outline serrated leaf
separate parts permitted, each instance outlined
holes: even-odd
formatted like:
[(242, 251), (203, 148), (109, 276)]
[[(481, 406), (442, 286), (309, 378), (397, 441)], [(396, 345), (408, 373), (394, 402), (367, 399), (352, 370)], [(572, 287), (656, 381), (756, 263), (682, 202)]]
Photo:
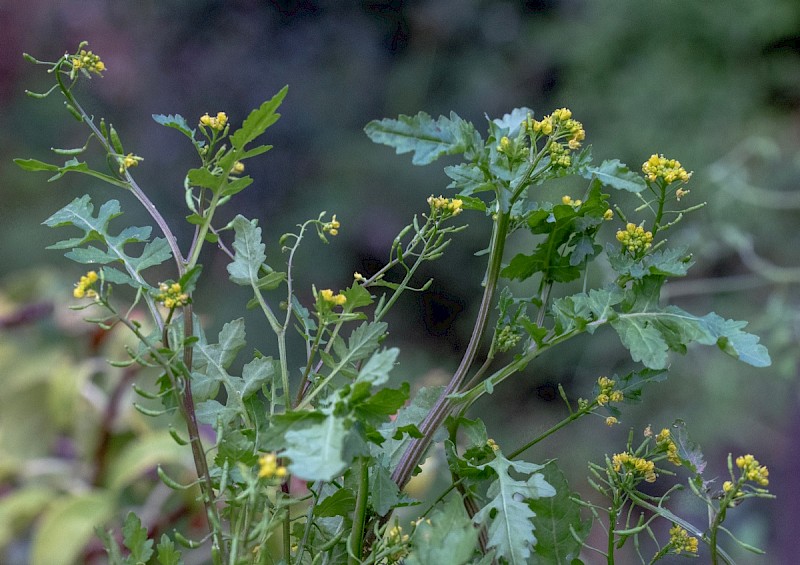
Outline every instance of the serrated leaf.
[(142, 526), (139, 517), (133, 512), (129, 512), (124, 522), (122, 530), (123, 536), (123, 544), (131, 552), (130, 559), (135, 563), (146, 563), (153, 553), (153, 540), (148, 539), (147, 533), (147, 529)]
[(466, 163), (462, 163), (454, 166), (448, 166), (444, 168), (445, 174), (453, 180), (447, 187), (457, 190), (460, 196), (469, 196), (473, 194), (485, 191), (493, 190), (493, 186), (491, 182), (487, 180), (482, 170), (476, 165)]
[(221, 198), (234, 195), (240, 192), (252, 184), (253, 180), (251, 176), (244, 176), (225, 183), (222, 188), (219, 194)]
[(184, 117), (178, 114), (171, 115), (153, 114), (152, 117), (155, 122), (167, 127), (176, 129), (188, 137), (193, 140), (194, 136), (195, 130), (190, 128)]
[(254, 359), (243, 367), (242, 377), (244, 381), (244, 387), (240, 392), (243, 399), (245, 399), (259, 391), (263, 385), (270, 382), (274, 379), (278, 372), (276, 368), (276, 361), (269, 357), (263, 357)]
[[(490, 484), (487, 494), (489, 501), (473, 518), (474, 524), (487, 528), (488, 537), (487, 548), (495, 548), (497, 557), (503, 558), (512, 565), (521, 565), (526, 563), (537, 540), (534, 523), (531, 521), (536, 515), (525, 500), (552, 497), (557, 493), (538, 471), (544, 466), (526, 462), (508, 460), (498, 451), (492, 461), (477, 467), (479, 469), (492, 468), (495, 472), (498, 478)], [(530, 477), (525, 481), (514, 479), (510, 473), (511, 469)]]
[(582, 177), (589, 179), (596, 178), (606, 186), (620, 190), (636, 193), (640, 192), (647, 187), (645, 180), (638, 174), (630, 170), (627, 166), (616, 159), (612, 160), (605, 160), (598, 166), (589, 166), (580, 169)]
[(235, 239), (233, 246), (235, 253), (234, 260), (227, 267), (231, 281), (240, 285), (248, 285), (259, 289), (259, 271), (266, 258), (265, 247), (261, 237), (261, 230), (257, 225), (257, 220), (249, 220), (238, 214), (232, 223), (235, 233)]
[(341, 488), (334, 491), (331, 495), (324, 498), (314, 509), (314, 515), (318, 517), (349, 516), (355, 508), (356, 498), (352, 490), (348, 488)]
[(261, 104), (259, 108), (253, 110), (244, 121), (241, 127), (230, 136), (230, 140), (234, 148), (241, 150), (249, 143), (264, 133), (268, 127), (277, 121), (281, 116), (275, 111), (280, 105), (288, 91), (288, 86), (284, 86), (278, 93), (269, 100)]
[(549, 462), (542, 470), (543, 477), (555, 490), (555, 496), (529, 500), (528, 505), (536, 514), (533, 521), (537, 534), (537, 540), (532, 563), (539, 565), (570, 565), (580, 554), (583, 545), (582, 541), (588, 536), (591, 525), (591, 519), (583, 519), (581, 515), (581, 506), (573, 500), (580, 499), (579, 495), (570, 491), (566, 478), (554, 462)]
[(187, 172), (187, 178), (190, 185), (199, 187), (208, 188), (216, 192), (224, 181), (222, 176), (215, 175), (205, 168), (197, 168), (191, 169)]
[(518, 133), (522, 123), (526, 120), (529, 115), (533, 116), (534, 114), (532, 110), (526, 107), (514, 108), (510, 113), (504, 114), (502, 118), (492, 120), (492, 123), (497, 127), (502, 129), (504, 134), (510, 138), (515, 137)]
[(347, 433), (344, 420), (328, 414), (323, 420), (302, 429), (291, 429), (284, 434), (286, 448), (283, 454), (290, 459), (289, 470), (292, 475), (310, 481), (318, 480), (329, 481), (342, 474), (348, 464), (343, 458), (343, 450)]
[(632, 315), (619, 318), (611, 322), (612, 327), (616, 330), (622, 343), (629, 351), (633, 360), (637, 362), (641, 362), (647, 367), (653, 369), (665, 369), (668, 364), (668, 344), (658, 329), (649, 322), (649, 317), (636, 317)]
[(239, 318), (225, 324), (219, 334), (219, 343), (211, 345), (207, 343), (202, 334), (194, 347), (194, 362), (192, 374), (193, 385), (193, 394), (197, 402), (216, 397), (220, 384), (224, 385), (229, 397), (227, 402), (235, 407), (241, 414), (245, 412), (239, 392), (244, 386), (239, 378), (230, 376), (227, 371), (239, 351), (245, 344), (245, 328), (243, 319)]
[(346, 351), (342, 351), (341, 358), (339, 364), (341, 365), (346, 362), (356, 362), (369, 356), (378, 346), (380, 341), (386, 333), (387, 325), (385, 322), (364, 322), (352, 332), (348, 340)]
[(399, 348), (392, 348), (374, 353), (362, 367), (355, 382), (367, 382), (374, 386), (378, 386), (387, 381), (389, 377), (389, 373), (394, 366), (399, 353)]
[(449, 118), (442, 116), (435, 120), (425, 112), (421, 112), (414, 116), (401, 115), (396, 119), (385, 119), (368, 123), (365, 128), (365, 132), (373, 142), (383, 144), (395, 148), (397, 154), (413, 152), (412, 163), (416, 165), (426, 165), (445, 155), (465, 153), (475, 144), (477, 134), (473, 126), (452, 112)]
[[(380, 452), (385, 459), (384, 464), (391, 468), (395, 468), (410, 440), (408, 437), (395, 437), (399, 434), (406, 433), (413, 429), (419, 432), (416, 426), (423, 420), (435, 403), (444, 387), (423, 387), (415, 395), (410, 404), (399, 410), (394, 420), (380, 427), (379, 432), (386, 439), (380, 448)], [(445, 434), (442, 429), (434, 437), (434, 441), (441, 441)]]
[(181, 558), (181, 554), (175, 547), (174, 543), (166, 534), (162, 534), (159, 544), (156, 546), (157, 550), (157, 554), (156, 558), (160, 565), (183, 565), (183, 561)]
[(671, 437), (678, 449), (678, 455), (681, 460), (681, 465), (687, 468), (689, 471), (698, 475), (702, 474), (706, 465), (703, 454), (698, 444), (692, 441), (689, 437), (685, 422), (681, 420), (676, 420), (672, 425), (670, 432)]
[(478, 534), (477, 530), (473, 526), (459, 497), (451, 496), (442, 506), (434, 511), (428, 520), (420, 521), (415, 530), (411, 542), (411, 550), (405, 560), (407, 565), (463, 565), (469, 562), (475, 550)]

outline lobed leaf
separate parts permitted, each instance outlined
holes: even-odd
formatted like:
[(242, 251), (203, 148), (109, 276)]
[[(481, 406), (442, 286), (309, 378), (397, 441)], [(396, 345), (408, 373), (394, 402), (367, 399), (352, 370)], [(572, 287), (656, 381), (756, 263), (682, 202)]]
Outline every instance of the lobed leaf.
[(179, 131), (191, 139), (194, 140), (195, 129), (190, 128), (184, 117), (178, 114), (171, 115), (153, 114), (152, 117), (155, 122), (167, 127), (173, 128)]
[(603, 161), (599, 166), (587, 166), (579, 169), (582, 177), (589, 179), (597, 179), (604, 185), (616, 189), (636, 193), (640, 192), (647, 188), (645, 180), (638, 174), (630, 170), (627, 166), (616, 159)]
[(275, 111), (280, 105), (288, 91), (288, 86), (285, 86), (274, 96), (269, 100), (261, 104), (259, 108), (253, 110), (244, 121), (241, 127), (230, 136), (232, 146), (238, 150), (244, 149), (245, 145), (264, 133), (267, 128), (277, 121), (281, 116)]

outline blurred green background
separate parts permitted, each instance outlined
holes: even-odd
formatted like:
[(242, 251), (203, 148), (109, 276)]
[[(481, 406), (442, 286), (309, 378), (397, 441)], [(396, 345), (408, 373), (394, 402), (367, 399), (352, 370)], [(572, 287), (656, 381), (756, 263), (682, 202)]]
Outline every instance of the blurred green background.
[[(104, 78), (81, 86), (79, 95), (91, 113), (113, 122), (128, 150), (145, 158), (134, 175), (174, 226), (184, 217), (182, 179), (193, 162), (191, 149), (176, 132), (158, 126), (149, 115), (179, 113), (191, 121), (206, 112), (226, 111), (235, 123), (287, 83), (290, 87), (279, 121), (266, 135), (274, 150), (247, 165), (256, 182), (222, 213), (225, 221), (238, 212), (260, 220), (274, 258), (279, 235), (323, 210), (337, 214), (343, 229), (328, 247), (312, 242), (299, 260), (300, 285), (339, 288), (351, 283), (353, 270), (368, 274), (384, 259), (392, 239), (431, 194), (447, 194), (441, 165), (413, 168), (408, 158), (371, 144), (361, 130), (369, 120), (422, 110), (434, 115), (452, 111), (479, 124), (524, 104), (540, 116), (565, 105), (583, 122), (596, 159), (619, 158), (635, 169), (655, 151), (676, 159), (693, 172), (688, 200), (710, 205), (687, 218), (672, 242), (690, 245), (697, 261), (688, 278), (667, 285), (668, 299), (690, 311), (747, 320), (773, 355), (773, 366), (759, 371), (704, 347), (675, 358), (669, 381), (646, 390), (643, 404), (626, 409), (621, 425), (608, 430), (599, 418), (582, 421), (527, 454), (535, 461), (558, 457), (574, 488), (591, 498), (585, 482), (586, 461), (622, 449), (631, 426), (639, 433), (650, 422), (657, 430), (680, 417), (705, 451), (709, 476), (725, 477), (727, 454), (753, 453), (769, 468), (774, 501), (752, 501), (731, 515), (730, 528), (770, 553), (761, 563), (795, 563), (800, 503), (800, 421), (797, 380), (800, 260), (800, 4), (795, 0), (617, 1), (553, 0), (514, 2), (465, 0), (369, 1), (86, 1), (6, 0), (0, 7), (0, 239), (0, 379), (0, 496), (8, 496), (31, 477), (33, 462), (71, 461), (83, 403), (99, 385), (91, 376), (72, 382), (69, 367), (86, 372), (82, 359), (97, 352), (94, 335), (66, 310), (82, 267), (43, 247), (63, 237), (40, 222), (85, 191), (100, 200), (111, 190), (75, 176), (50, 185), (44, 176), (21, 172), (10, 162), (14, 156), (53, 160), (47, 148), (82, 146), (86, 135), (55, 96), (40, 102), (23, 94), (49, 88), (50, 76), (21, 58), (22, 51), (50, 61), (87, 39), (109, 68)], [(458, 235), (448, 254), (419, 276), (436, 278), (430, 292), (405, 298), (391, 320), (391, 340), (404, 350), (396, 376), (417, 384), (439, 382), (455, 367), (466, 344), (480, 293), (483, 259), (472, 255), (484, 247), (489, 228), (483, 216), (463, 214), (471, 229)], [(565, 416), (556, 386), (561, 382), (571, 397), (588, 396), (598, 375), (626, 371), (626, 355), (612, 334), (603, 334), (548, 354), (478, 407), (496, 441), (511, 448)], [(226, 286), (225, 255), (209, 252), (203, 264), (211, 280), (195, 296), (202, 315), (213, 332), (246, 303), (247, 294)], [(14, 528), (4, 523), (0, 498), (0, 561), (13, 563), (27, 552), (28, 523), (47, 503), (32, 504)], [(251, 347), (270, 348), (266, 326), (257, 318), (247, 318)], [(148, 221), (127, 195), (117, 193), (129, 222)], [(681, 498), (679, 508), (702, 524), (704, 510)], [(61, 393), (73, 400), (69, 410), (60, 405)], [(177, 227), (186, 248), (191, 231)]]

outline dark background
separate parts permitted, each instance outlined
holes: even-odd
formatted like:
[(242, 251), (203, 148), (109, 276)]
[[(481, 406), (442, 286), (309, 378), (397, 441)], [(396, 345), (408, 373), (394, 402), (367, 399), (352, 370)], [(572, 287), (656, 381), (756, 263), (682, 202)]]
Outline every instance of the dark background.
[[(587, 496), (585, 462), (622, 449), (629, 429), (660, 428), (681, 417), (705, 450), (710, 476), (726, 474), (726, 455), (752, 452), (770, 468), (775, 501), (752, 501), (732, 514), (730, 527), (747, 541), (770, 551), (763, 563), (792, 563), (800, 510), (797, 367), (800, 192), (800, 4), (793, 0), (745, 1), (546, 0), (527, 2), (450, 0), (362, 2), (310, 1), (79, 1), (5, 0), (0, 8), (0, 256), (1, 314), (26, 304), (55, 302), (53, 317), (69, 303), (69, 290), (82, 268), (43, 248), (60, 237), (40, 224), (49, 214), (85, 192), (100, 200), (112, 190), (77, 176), (47, 185), (44, 176), (23, 173), (10, 162), (14, 156), (53, 160), (47, 148), (82, 146), (85, 130), (67, 115), (56, 96), (38, 102), (22, 92), (49, 88), (50, 76), (21, 58), (22, 51), (50, 61), (86, 39), (107, 65), (106, 77), (81, 86), (79, 95), (90, 112), (113, 122), (128, 150), (145, 158), (134, 175), (175, 227), (184, 214), (182, 182), (186, 169), (195, 165), (190, 147), (177, 132), (158, 126), (149, 115), (179, 113), (192, 122), (205, 112), (226, 111), (234, 124), (287, 83), (290, 88), (278, 122), (265, 137), (276, 148), (247, 165), (256, 183), (220, 214), (223, 221), (240, 212), (259, 219), (276, 265), (279, 234), (323, 210), (337, 214), (343, 229), (328, 247), (312, 241), (301, 256), (299, 288), (340, 288), (350, 283), (353, 271), (369, 272), (384, 260), (391, 241), (430, 194), (447, 194), (440, 164), (415, 169), (407, 157), (370, 143), (361, 130), (369, 120), (422, 110), (434, 115), (454, 111), (477, 124), (521, 106), (531, 107), (539, 116), (566, 105), (584, 125), (596, 159), (618, 158), (635, 168), (654, 152), (667, 154), (694, 171), (689, 200), (710, 205), (687, 219), (674, 241), (691, 245), (697, 262), (688, 279), (667, 285), (670, 300), (695, 313), (715, 311), (728, 318), (747, 319), (774, 356), (772, 368), (756, 370), (705, 347), (675, 359), (669, 381), (647, 390), (643, 404), (625, 410), (622, 425), (610, 430), (598, 418), (580, 422), (527, 455), (536, 462), (558, 457), (573, 486)], [(391, 319), (391, 340), (404, 350), (396, 376), (416, 382), (436, 382), (453, 369), (468, 338), (480, 291), (483, 260), (472, 255), (484, 247), (489, 228), (481, 215), (463, 214), (469, 230), (458, 235), (447, 255), (419, 276), (436, 278), (428, 294), (405, 297)], [(596, 376), (626, 370), (626, 356), (612, 334), (601, 334), (547, 354), (479, 406), (493, 438), (510, 449), (565, 416), (556, 386), (561, 382), (571, 397), (589, 396)], [(198, 290), (196, 301), (213, 331), (226, 322), (225, 311), (240, 311), (248, 295), (224, 286), (226, 257), (208, 252), (204, 269), (218, 280)], [(29, 329), (57, 341), (64, 328), (47, 315)], [(252, 347), (268, 347), (267, 324), (248, 319)], [(148, 222), (129, 196), (117, 193), (129, 222)], [(6, 354), (0, 372), (13, 372), (22, 357)], [(685, 503), (686, 510), (702, 523), (702, 510)], [(185, 251), (191, 231), (178, 227)]]

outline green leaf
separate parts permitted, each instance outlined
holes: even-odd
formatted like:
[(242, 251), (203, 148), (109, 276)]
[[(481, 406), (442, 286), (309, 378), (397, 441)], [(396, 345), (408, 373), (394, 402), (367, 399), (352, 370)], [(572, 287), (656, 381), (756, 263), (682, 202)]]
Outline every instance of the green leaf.
[(179, 131), (194, 141), (194, 136), (195, 130), (190, 128), (185, 119), (180, 114), (169, 115), (153, 114), (152, 117), (155, 122), (167, 127), (173, 128)]
[(618, 273), (636, 279), (641, 279), (646, 276), (653, 275), (668, 277), (681, 277), (686, 275), (689, 269), (694, 263), (685, 247), (658, 250), (639, 259), (635, 258), (628, 254), (623, 252), (618, 245), (609, 244), (606, 249), (610, 265)]
[(279, 371), (277, 367), (278, 362), (269, 357), (263, 357), (254, 359), (243, 367), (242, 377), (244, 381), (244, 386), (240, 393), (242, 398), (245, 399), (259, 391), (263, 385), (271, 382), (277, 375)]
[(374, 424), (376, 425), (385, 422), (389, 416), (396, 414), (399, 409), (404, 406), (409, 396), (409, 385), (407, 382), (402, 384), (399, 389), (385, 388), (378, 391), (378, 392), (353, 406), (353, 410), (360, 421), (370, 425)]
[(346, 349), (340, 351), (340, 356), (339, 367), (345, 363), (353, 363), (366, 358), (378, 347), (380, 341), (386, 333), (387, 325), (385, 322), (364, 322), (357, 328), (350, 335)]
[[(396, 467), (407, 445), (410, 441), (410, 437), (396, 437), (399, 432), (409, 434), (412, 429), (417, 431), (416, 426), (423, 420), (435, 403), (444, 387), (424, 387), (417, 392), (410, 404), (399, 410), (396, 419), (380, 427), (380, 433), (386, 438), (380, 449), (380, 453), (387, 467), (392, 468)], [(434, 437), (434, 441), (441, 441), (445, 434), (444, 430), (439, 430)], [(419, 437), (416, 433), (413, 437)]]
[(252, 184), (253, 180), (250, 176), (244, 176), (225, 183), (219, 194), (221, 198), (223, 197), (235, 195)]
[(341, 475), (348, 465), (343, 459), (343, 451), (347, 432), (344, 420), (328, 414), (324, 419), (303, 429), (291, 429), (285, 433), (286, 450), (282, 454), (291, 460), (288, 468), (291, 474), (308, 481), (329, 481)]
[(116, 492), (130, 485), (145, 473), (154, 469), (157, 465), (176, 464), (185, 464), (190, 465), (190, 451), (177, 445), (169, 433), (165, 430), (149, 434), (130, 443), (114, 458), (108, 470), (107, 480), (109, 487)]
[(55, 492), (52, 488), (30, 482), (7, 493), (0, 500), (0, 548), (5, 548), (19, 534), (26, 530), (34, 519), (49, 505), (53, 498)]
[(555, 496), (529, 500), (528, 505), (536, 514), (533, 521), (537, 534), (537, 543), (534, 549), (534, 557), (531, 563), (543, 565), (570, 565), (580, 554), (584, 541), (588, 535), (591, 527), (591, 519), (583, 519), (581, 515), (581, 506), (573, 499), (580, 499), (578, 494), (570, 491), (566, 478), (554, 462), (549, 462), (542, 470), (543, 477), (556, 491)]
[(377, 386), (382, 384), (387, 381), (389, 377), (389, 373), (394, 366), (399, 352), (399, 348), (392, 348), (374, 353), (362, 367), (355, 382), (368, 382), (373, 386)]
[(157, 550), (157, 559), (160, 565), (183, 565), (183, 562), (181, 558), (181, 553), (175, 548), (175, 544), (166, 534), (162, 534), (159, 544), (156, 546)]
[(14, 159), (14, 163), (26, 171), (58, 171), (60, 167), (56, 165), (49, 164), (35, 159)]
[(54, 565), (70, 565), (77, 562), (85, 546), (94, 536), (95, 528), (104, 524), (114, 515), (116, 508), (116, 495), (110, 491), (90, 491), (68, 496), (55, 500), (42, 517), (34, 534), (29, 555), (30, 563)]
[(645, 180), (638, 174), (630, 170), (627, 166), (616, 159), (603, 161), (599, 166), (590, 166), (581, 168), (580, 173), (584, 178), (591, 179), (596, 178), (604, 185), (615, 189), (638, 193), (647, 188)]
[[(224, 385), (227, 395), (227, 405), (233, 410), (244, 416), (246, 411), (239, 391), (244, 390), (245, 384), (241, 378), (231, 376), (227, 371), (240, 350), (245, 344), (245, 326), (243, 318), (239, 318), (225, 324), (219, 334), (218, 344), (210, 345), (201, 337), (194, 346), (194, 363), (192, 375), (193, 383), (193, 395), (197, 401), (207, 400), (216, 396), (220, 383)], [(230, 411), (224, 414), (226, 421), (230, 416)], [(206, 407), (206, 409), (213, 409), (213, 404)]]
[(703, 454), (698, 444), (692, 441), (689, 437), (685, 422), (679, 419), (674, 422), (670, 431), (671, 436), (678, 449), (678, 455), (681, 460), (681, 464), (691, 472), (698, 475), (702, 474), (706, 466)]
[(371, 469), (369, 485), (370, 485), (370, 500), (372, 507), (379, 516), (385, 516), (403, 500), (397, 485), (391, 478), (391, 474), (386, 468), (381, 465), (373, 465)]
[(445, 174), (453, 180), (446, 188), (452, 188), (456, 190), (460, 196), (469, 196), (476, 193), (493, 190), (494, 186), (486, 177), (481, 169), (475, 165), (466, 163), (462, 163), (454, 166), (448, 166), (444, 168)]
[(288, 86), (284, 86), (273, 98), (261, 104), (259, 108), (253, 110), (244, 121), (241, 127), (230, 136), (230, 140), (234, 148), (241, 150), (250, 142), (264, 133), (266, 129), (278, 120), (281, 115), (274, 112), (280, 105), (288, 91)]
[(441, 507), (432, 513), (429, 520), (421, 521), (417, 526), (411, 540), (411, 550), (405, 560), (406, 565), (463, 565), (469, 562), (476, 548), (478, 532), (473, 526), (459, 497), (451, 496)]
[(139, 517), (133, 512), (129, 512), (124, 522), (122, 530), (123, 534), (123, 543), (131, 552), (130, 559), (135, 563), (146, 563), (153, 553), (153, 540), (149, 540), (147, 534), (147, 529), (142, 526)]
[(352, 490), (348, 488), (339, 488), (333, 492), (330, 496), (325, 497), (314, 509), (314, 515), (318, 517), (349, 516), (355, 508), (356, 498)]
[(633, 360), (639, 362), (652, 369), (665, 369), (668, 364), (668, 351), (669, 347), (661, 332), (649, 321), (653, 316), (645, 314), (638, 316), (634, 314), (622, 316), (611, 322), (612, 327), (616, 330), (622, 343), (629, 351)]
[(480, 139), (473, 125), (465, 121), (452, 111), (449, 118), (442, 116), (434, 121), (426, 112), (421, 112), (414, 116), (400, 115), (397, 120), (387, 119), (372, 121), (366, 125), (365, 132), (373, 142), (383, 144), (395, 148), (397, 154), (413, 152), (412, 163), (416, 165), (426, 165), (445, 155), (449, 155), (465, 153), (479, 143)]
[[(492, 461), (477, 467), (479, 469), (492, 468), (498, 477), (490, 484), (487, 494), (489, 501), (473, 518), (475, 525), (487, 527), (488, 537), (487, 548), (495, 548), (497, 557), (503, 558), (511, 565), (521, 565), (527, 562), (533, 548), (537, 543), (537, 538), (534, 532), (535, 524), (531, 521), (537, 515), (528, 505), (527, 500), (556, 496), (556, 491), (539, 472), (544, 466), (522, 461), (513, 461), (506, 458), (498, 451)], [(514, 479), (510, 473), (511, 469), (530, 477), (525, 481)]]
[(261, 235), (261, 228), (257, 227), (257, 220), (249, 220), (238, 214), (232, 223), (235, 231), (235, 239), (233, 245), (235, 253), (234, 260), (227, 267), (232, 282), (241, 285), (248, 285), (259, 289), (259, 272), (266, 259), (265, 248)]

